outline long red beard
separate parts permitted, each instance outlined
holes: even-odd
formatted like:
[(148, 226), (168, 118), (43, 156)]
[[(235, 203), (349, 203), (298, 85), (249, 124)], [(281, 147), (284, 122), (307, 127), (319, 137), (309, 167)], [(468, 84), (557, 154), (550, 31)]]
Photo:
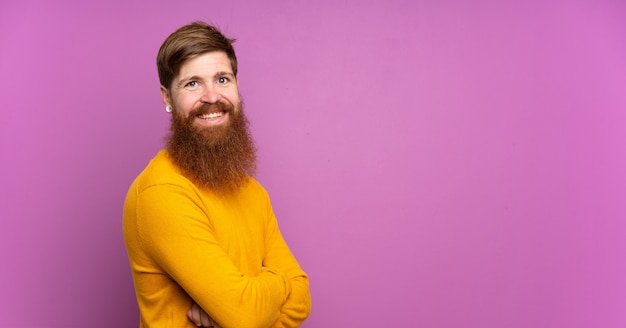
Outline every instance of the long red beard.
[[(236, 112), (233, 105), (221, 103), (206, 105), (191, 112), (187, 118), (183, 117), (176, 109), (173, 110), (170, 129), (171, 133), (166, 137), (167, 150), (176, 165), (182, 170), (183, 174), (199, 187), (208, 189), (221, 193), (232, 193), (245, 185), (250, 176), (254, 176), (256, 168), (256, 150), (248, 128), (249, 124), (243, 112), (243, 107), (240, 103)], [(216, 109), (226, 111), (229, 117), (229, 122), (223, 126), (207, 127), (197, 127), (193, 125), (196, 116)]]

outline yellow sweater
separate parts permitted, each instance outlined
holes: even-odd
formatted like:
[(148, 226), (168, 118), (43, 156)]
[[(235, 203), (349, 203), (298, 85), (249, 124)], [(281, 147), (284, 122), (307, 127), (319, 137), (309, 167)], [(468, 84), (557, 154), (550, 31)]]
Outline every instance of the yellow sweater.
[(165, 151), (160, 151), (131, 185), (125, 203), (123, 217), (123, 230), (140, 312), (140, 327), (196, 327), (185, 317), (194, 300), (223, 328), (270, 327), (298, 327), (309, 314), (311, 304), (307, 277), (288, 248), (279, 230), (267, 193), (260, 184), (253, 179), (236, 195), (226, 198), (198, 188), (180, 173)]

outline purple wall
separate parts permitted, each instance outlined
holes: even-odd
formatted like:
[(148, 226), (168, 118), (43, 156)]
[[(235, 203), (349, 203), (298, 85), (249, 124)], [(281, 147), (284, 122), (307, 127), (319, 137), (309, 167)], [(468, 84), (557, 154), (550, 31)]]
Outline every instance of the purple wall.
[(236, 39), (240, 63), (240, 84), (260, 152), (259, 180), (269, 189), (284, 235), (312, 281), (313, 311), (304, 327), (461, 327), (465, 328), (590, 327), (626, 327), (626, 91), (626, 4), (622, 1), (400, 1), (274, 1), (270, 4), (235, 1), (112, 1), (89, 5), (84, 1), (64, 1), (3, 1), (0, 5), (0, 90), (3, 111), (0, 117), (0, 327), (138, 327), (138, 313), (121, 233), (122, 204), (128, 185), (160, 147), (169, 122), (160, 100), (154, 59), (161, 41), (178, 26), (196, 19), (211, 20)]

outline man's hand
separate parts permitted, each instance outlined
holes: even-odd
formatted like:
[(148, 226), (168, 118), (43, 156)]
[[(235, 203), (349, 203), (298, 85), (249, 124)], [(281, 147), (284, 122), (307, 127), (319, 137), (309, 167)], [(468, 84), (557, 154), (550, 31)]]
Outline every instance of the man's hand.
[(208, 315), (199, 305), (194, 302), (192, 306), (187, 313), (188, 318), (198, 327), (204, 327), (221, 328), (215, 321), (211, 319)]
[[(221, 328), (198, 304), (194, 302), (191, 308), (187, 311), (187, 316), (195, 325), (199, 327), (216, 328)], [(265, 270), (265, 266), (262, 266), (261, 271)]]

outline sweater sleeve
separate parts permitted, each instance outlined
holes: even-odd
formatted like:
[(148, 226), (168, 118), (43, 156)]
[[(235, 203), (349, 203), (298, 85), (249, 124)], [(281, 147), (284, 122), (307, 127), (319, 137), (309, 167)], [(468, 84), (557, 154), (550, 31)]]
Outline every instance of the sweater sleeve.
[(255, 277), (245, 275), (233, 264), (219, 244), (209, 221), (199, 205), (197, 197), (191, 197), (188, 190), (175, 185), (161, 185), (150, 187), (142, 191), (137, 201), (137, 230), (141, 241), (146, 251), (170, 278), (175, 281), (222, 327), (270, 327), (282, 314), (281, 308), (291, 292), (291, 281), (283, 271), (273, 267), (281, 263), (268, 263), (265, 270)]
[(268, 211), (267, 234), (266, 238), (267, 246), (267, 253), (263, 264), (268, 267), (275, 267), (285, 273), (291, 284), (292, 290), (285, 303), (281, 308), (279, 317), (273, 327), (297, 327), (308, 317), (311, 307), (308, 276), (300, 267), (297, 261), (288, 247), (279, 229), (277, 221), (268, 200)]

